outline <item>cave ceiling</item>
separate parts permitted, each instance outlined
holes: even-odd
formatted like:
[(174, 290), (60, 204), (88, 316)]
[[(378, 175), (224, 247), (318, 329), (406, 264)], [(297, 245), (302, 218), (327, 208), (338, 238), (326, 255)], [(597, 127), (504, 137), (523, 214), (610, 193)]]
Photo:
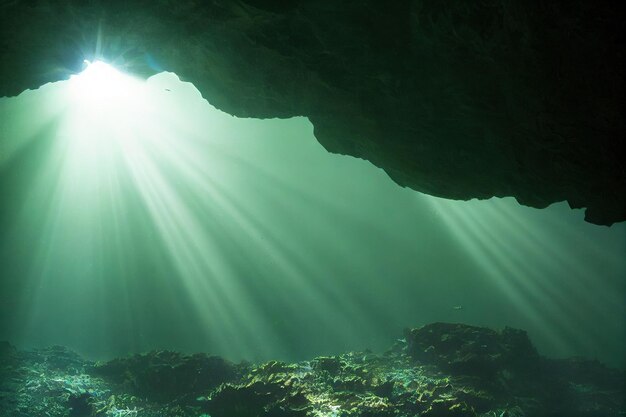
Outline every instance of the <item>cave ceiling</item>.
[(0, 96), (13, 96), (46, 83), (66, 79), (82, 69), (83, 60), (102, 59), (143, 78), (162, 71), (175, 72), (182, 80), (192, 82), (213, 106), (239, 117), (265, 118), (307, 116), (313, 124), (316, 138), (328, 151), (366, 159), (382, 169), (399, 185), (451, 200), (513, 196), (522, 204), (540, 208), (565, 199), (572, 208), (586, 208), (585, 220), (606, 226), (626, 219), (626, 169), (623, 163), (624, 138), (623, 15), (611, 2), (583, 1), (480, 0), (322, 1), (222, 0), (129, 0), (121, 1), (16, 0), (0, 2)]

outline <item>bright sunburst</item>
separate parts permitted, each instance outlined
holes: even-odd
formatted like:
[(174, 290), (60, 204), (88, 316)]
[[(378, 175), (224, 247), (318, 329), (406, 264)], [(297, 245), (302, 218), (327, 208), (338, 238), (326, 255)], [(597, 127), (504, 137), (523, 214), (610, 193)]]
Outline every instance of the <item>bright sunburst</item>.
[(85, 61), (86, 69), (79, 74), (72, 77), (71, 88), (77, 100), (85, 103), (89, 103), (93, 106), (98, 107), (103, 107), (111, 109), (117, 105), (127, 103), (136, 99), (137, 87), (142, 83), (119, 71), (112, 66), (102, 61), (97, 61), (93, 62)]
[(107, 135), (111, 139), (116, 139), (120, 136), (130, 136), (134, 134), (123, 130), (134, 129), (141, 122), (141, 118), (147, 116), (146, 109), (150, 110), (151, 94), (154, 93), (143, 80), (136, 79), (119, 71), (112, 66), (101, 61), (97, 61), (87, 64), (86, 70), (72, 77), (68, 83), (69, 103), (70, 107), (68, 116), (71, 120), (66, 123), (73, 131), (72, 135), (82, 137), (86, 139), (106, 139), (101, 136)]

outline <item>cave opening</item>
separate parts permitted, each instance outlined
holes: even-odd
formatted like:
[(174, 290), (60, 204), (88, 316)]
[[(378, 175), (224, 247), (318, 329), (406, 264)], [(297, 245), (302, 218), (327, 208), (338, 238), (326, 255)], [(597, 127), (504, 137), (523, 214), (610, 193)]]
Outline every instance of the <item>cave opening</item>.
[(626, 194), (623, 51), (625, 15), (609, 2), (448, 1), (152, 0), (12, 0), (0, 2), (0, 415), (20, 417), (186, 417), (541, 416), (624, 415), (626, 349)]
[(174, 73), (161, 73), (146, 80), (136, 79), (100, 62), (93, 62), (80, 75), (2, 101), (1, 116), (8, 140), (2, 143), (2, 191), (8, 197), (2, 219), (7, 231), (1, 253), (9, 279), (3, 280), (3, 294), (12, 294), (2, 306), (2, 335), (24, 346), (64, 344), (97, 359), (160, 347), (185, 351), (208, 350), (236, 360), (297, 359), (349, 349), (383, 349), (404, 327), (438, 321), (454, 321), (497, 327), (511, 325), (527, 329), (542, 351), (556, 355), (598, 355), (617, 364), (622, 358), (624, 334), (615, 312), (623, 312), (624, 224), (604, 229), (582, 222), (580, 211), (570, 211), (564, 202), (542, 210), (519, 206), (512, 198), (462, 202), (435, 198), (396, 186), (381, 170), (362, 160), (327, 153), (316, 141), (307, 118), (261, 120), (235, 118), (212, 107), (192, 84), (181, 82)]
[[(526, 340), (508, 326), (525, 329), (541, 354), (555, 357), (584, 356), (622, 367), (626, 336), (621, 318), (625, 317), (626, 224), (601, 227), (584, 222), (582, 210), (571, 210), (564, 201), (541, 210), (519, 205), (513, 198), (461, 201), (437, 198), (398, 186), (384, 171), (361, 159), (328, 153), (317, 140), (308, 118), (260, 119), (234, 117), (213, 107), (191, 83), (181, 81), (175, 73), (162, 72), (143, 81), (97, 60), (69, 79), (0, 100), (1, 141), (0, 164), (1, 225), (0, 260), (3, 270), (0, 285), (0, 336), (24, 350), (62, 344), (91, 360), (106, 360), (136, 353), (122, 366), (117, 358), (96, 367), (97, 372), (143, 375), (133, 390), (160, 404), (234, 376), (229, 364), (161, 351), (210, 352), (232, 361), (305, 361), (288, 369), (300, 378), (318, 372), (338, 372), (339, 361), (319, 356), (351, 351), (364, 363), (393, 344), (420, 358), (433, 347), (420, 345), (436, 335), (435, 346), (460, 336), (497, 358), (493, 346)], [(137, 412), (135, 396), (113, 404), (100, 394), (74, 394), (99, 382), (91, 377), (63, 375), (71, 409), (95, 413), (100, 406), (112, 412)], [(217, 407), (199, 390), (197, 399), (220, 416), (230, 416), (242, 399)], [(179, 372), (190, 363), (210, 374), (206, 382)], [(68, 353), (42, 350), (35, 354), (66, 362)], [(181, 388), (163, 381), (163, 372), (182, 378)], [(38, 377), (46, 383), (60, 380), (47, 367)], [(514, 364), (525, 353), (534, 361), (532, 348), (515, 352)], [(505, 329), (499, 337), (474, 325)], [(323, 402), (329, 412), (340, 410)], [(403, 333), (402, 329), (426, 326)]]

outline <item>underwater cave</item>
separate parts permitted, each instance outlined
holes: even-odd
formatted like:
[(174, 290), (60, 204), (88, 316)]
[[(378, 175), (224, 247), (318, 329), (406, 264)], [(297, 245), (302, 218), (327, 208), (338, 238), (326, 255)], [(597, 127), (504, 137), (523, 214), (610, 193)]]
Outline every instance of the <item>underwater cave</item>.
[(307, 0), (122, 1), (12, 0), (0, 4), (0, 417), (209, 417), (618, 416), (626, 414), (626, 167), (624, 160), (624, 14), (610, 5), (592, 1), (404, 0), (398, 2)]

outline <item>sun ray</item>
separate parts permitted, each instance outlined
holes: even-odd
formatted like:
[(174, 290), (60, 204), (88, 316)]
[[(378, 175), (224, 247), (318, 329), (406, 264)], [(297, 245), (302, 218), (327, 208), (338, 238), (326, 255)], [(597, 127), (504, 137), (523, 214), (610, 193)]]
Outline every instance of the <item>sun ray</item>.
[[(203, 350), (237, 359), (301, 358), (308, 355), (384, 346), (406, 326), (451, 320), (491, 326), (514, 325), (527, 328), (541, 344), (555, 352), (593, 352), (610, 338), (593, 321), (624, 310), (624, 285), (618, 276), (626, 267), (618, 252), (597, 244), (608, 235), (593, 229), (576, 228), (552, 213), (519, 207), (507, 199), (482, 202), (455, 202), (432, 198), (395, 186), (384, 172), (361, 160), (328, 154), (314, 138), (312, 125), (307, 119), (271, 120), (239, 119), (220, 112), (205, 101), (191, 84), (181, 82), (175, 74), (163, 73), (143, 82), (101, 62), (92, 62), (83, 74), (17, 99), (33, 104), (44, 89), (59, 103), (39, 106), (49, 121), (43, 125), (25, 128), (29, 119), (22, 115), (1, 128), (11, 141), (1, 144), (0, 187), (15, 191), (15, 201), (3, 208), (3, 224), (9, 225), (0, 256), (15, 265), (14, 287), (20, 289), (10, 307), (23, 342), (70, 344), (99, 357), (158, 348)], [(9, 102), (0, 101), (0, 112), (14, 112)], [(617, 320), (601, 327), (618, 333)], [(20, 180), (20, 187), (11, 186), (12, 178)], [(55, 332), (50, 322), (64, 326)]]

